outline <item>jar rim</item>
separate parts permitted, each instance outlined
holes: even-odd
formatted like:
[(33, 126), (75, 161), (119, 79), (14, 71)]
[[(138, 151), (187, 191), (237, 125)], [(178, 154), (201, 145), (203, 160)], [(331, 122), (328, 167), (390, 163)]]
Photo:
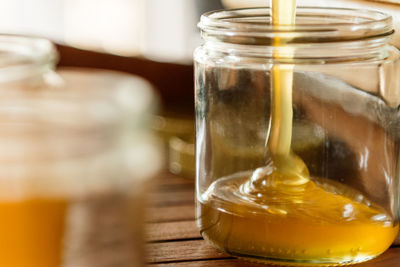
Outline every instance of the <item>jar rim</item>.
[[(247, 8), (227, 10), (219, 10), (208, 12), (202, 15), (198, 26), (202, 32), (203, 38), (216, 37), (225, 42), (241, 43), (248, 44), (243, 39), (231, 38), (229, 37), (251, 37), (256, 44), (262, 44), (269, 43), (275, 38), (279, 38), (281, 43), (316, 43), (346, 41), (356, 41), (369, 39), (384, 38), (390, 37), (394, 32), (391, 16), (376, 10), (331, 7), (297, 7), (296, 18), (296, 25), (271, 25), (270, 7), (259, 7), (255, 8)], [(254, 38), (259, 38), (256, 43)]]
[(58, 58), (58, 55), (55, 47), (50, 40), (42, 38), (8, 34), (0, 34), (0, 82), (6, 82), (24, 77), (35, 75), (53, 68)]
[[(46, 39), (37, 37), (32, 37), (20, 35), (4, 34), (0, 34), (0, 51), (8, 52), (17, 53), (21, 55), (30, 56), (30, 58), (36, 62), (38, 61), (42, 62), (44, 61), (55, 60), (56, 50), (52, 42)], [(3, 53), (0, 53), (0, 59), (5, 56)]]

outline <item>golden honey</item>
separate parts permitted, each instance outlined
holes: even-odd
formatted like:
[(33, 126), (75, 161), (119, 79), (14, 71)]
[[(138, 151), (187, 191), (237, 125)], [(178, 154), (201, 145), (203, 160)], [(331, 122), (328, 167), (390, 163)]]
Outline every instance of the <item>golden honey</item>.
[(45, 199), (38, 198), (16, 201), (0, 201), (0, 266), (15, 267), (56, 267), (61, 266), (61, 258), (66, 214), (68, 205), (66, 200), (60, 199)]
[(198, 220), (202, 234), (205, 238), (210, 240), (219, 248), (237, 256), (246, 257), (250, 256), (260, 260), (279, 263), (281, 259), (290, 260), (294, 264), (298, 262), (316, 262), (329, 264), (338, 263), (351, 263), (364, 261), (374, 257), (387, 249), (393, 241), (398, 231), (398, 226), (393, 224), (391, 217), (382, 209), (371, 204), (358, 193), (348, 187), (324, 180), (316, 180), (308, 182), (301, 192), (291, 192), (287, 189), (272, 189), (267, 192), (258, 191), (255, 195), (247, 195), (246, 186), (249, 180), (249, 173), (241, 173), (231, 177), (220, 179), (216, 182), (201, 196), (199, 208), (200, 216)]

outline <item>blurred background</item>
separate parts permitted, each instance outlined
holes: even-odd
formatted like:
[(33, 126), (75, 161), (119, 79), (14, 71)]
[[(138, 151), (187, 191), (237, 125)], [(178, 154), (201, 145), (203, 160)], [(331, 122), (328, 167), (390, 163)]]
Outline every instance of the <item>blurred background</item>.
[[(39, 36), (48, 38), (58, 43), (85, 49), (126, 56), (137, 56), (141, 55), (153, 60), (167, 62), (176, 62), (184, 64), (191, 64), (192, 53), (194, 48), (200, 43), (200, 37), (196, 28), (196, 24), (201, 14), (208, 10), (219, 9), (224, 7), (233, 8), (249, 6), (262, 6), (268, 4), (269, 0), (34, 0), (0, 0), (0, 33), (7, 33)], [(327, 0), (321, 1), (309, 0), (303, 1), (299, 4), (313, 5), (366, 6), (381, 8), (388, 12), (392, 13), (399, 10), (398, 5), (384, 5), (382, 1), (342, 0)], [(388, 2), (396, 2), (396, 0), (389, 0)]]
[[(18, 34), (48, 38), (58, 44), (103, 53), (133, 58), (143, 58), (157, 62), (175, 63), (185, 66), (192, 66), (192, 55), (194, 48), (201, 43), (200, 36), (196, 26), (201, 14), (209, 10), (267, 5), (270, 0), (34, 0), (0, 0), (0, 33)], [(191, 70), (181, 73), (186, 68), (182, 68), (172, 73), (172, 78), (164, 77), (160, 73), (166, 70), (164, 65), (160, 65), (161, 69), (153, 66), (155, 73), (151, 74), (144, 70), (136, 71), (135, 66), (123, 67), (127, 62), (122, 59), (114, 58), (112, 63), (103, 64), (93, 63), (89, 64), (85, 58), (81, 58), (79, 62), (71, 62), (73, 55), (68, 54), (62, 58), (61, 65), (87, 65), (91, 67), (111, 68), (138, 74), (148, 79), (161, 91), (168, 90), (171, 95), (161, 94), (169, 102), (180, 97), (182, 103), (194, 96), (189, 93), (193, 88)], [(349, 6), (377, 8), (394, 15), (395, 21), (399, 20), (400, 7), (394, 4), (397, 0), (379, 1), (351, 0), (300, 0), (299, 5)], [(186, 91), (180, 90), (180, 94), (176, 92), (178, 85)], [(175, 75), (184, 80), (176, 82)], [(397, 35), (394, 40), (399, 44)]]
[(170, 61), (190, 64), (191, 60), (193, 47), (199, 43), (200, 38), (196, 30), (196, 24), (201, 13), (207, 10), (222, 8), (221, 1), (217, 0), (207, 1), (199, 0), (85, 0), (0, 0), (0, 32), (5, 33), (32, 35), (49, 38), (58, 43), (69, 45), (82, 48), (120, 55), (129, 56), (145, 55), (150, 58), (161, 61)]

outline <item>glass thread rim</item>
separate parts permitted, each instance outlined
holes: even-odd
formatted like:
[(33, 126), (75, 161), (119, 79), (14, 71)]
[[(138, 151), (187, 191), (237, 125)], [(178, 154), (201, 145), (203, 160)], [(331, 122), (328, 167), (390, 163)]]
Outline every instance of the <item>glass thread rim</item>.
[[(364, 9), (345, 8), (333, 7), (306, 7), (297, 7), (297, 17), (320, 18), (323, 16), (325, 23), (321, 24), (321, 20), (316, 23), (302, 23), (297, 22), (296, 26), (290, 25), (285, 25), (275, 26), (269, 23), (270, 19), (270, 7), (265, 7), (245, 8), (226, 10), (217, 10), (208, 12), (202, 15), (198, 26), (202, 32), (204, 39), (209, 36), (261, 38), (268, 39), (278, 38), (296, 43), (295, 39), (302, 43), (313, 43), (347, 41), (355, 41), (381, 38), (385, 40), (394, 33), (391, 16), (379, 11)], [(266, 23), (257, 23), (249, 19), (263, 17)], [(334, 18), (341, 19), (345, 18), (346, 22), (335, 22)]]

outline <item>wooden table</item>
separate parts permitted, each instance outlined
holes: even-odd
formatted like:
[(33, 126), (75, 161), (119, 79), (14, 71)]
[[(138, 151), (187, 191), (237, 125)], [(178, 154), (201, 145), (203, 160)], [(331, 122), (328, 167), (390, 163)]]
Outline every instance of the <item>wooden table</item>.
[[(202, 238), (196, 226), (195, 219), (194, 192), (194, 181), (164, 172), (157, 178), (155, 187), (150, 194), (147, 228), (147, 235), (148, 239), (147, 250), (147, 259), (149, 266), (172, 267), (184, 267), (188, 266), (193, 267), (205, 266), (210, 267), (229, 267), (269, 266), (266, 265), (250, 263), (236, 259), (215, 249)], [(353, 266), (366, 267), (400, 267), (400, 246), (395, 246), (379, 257), (371, 261)]]

